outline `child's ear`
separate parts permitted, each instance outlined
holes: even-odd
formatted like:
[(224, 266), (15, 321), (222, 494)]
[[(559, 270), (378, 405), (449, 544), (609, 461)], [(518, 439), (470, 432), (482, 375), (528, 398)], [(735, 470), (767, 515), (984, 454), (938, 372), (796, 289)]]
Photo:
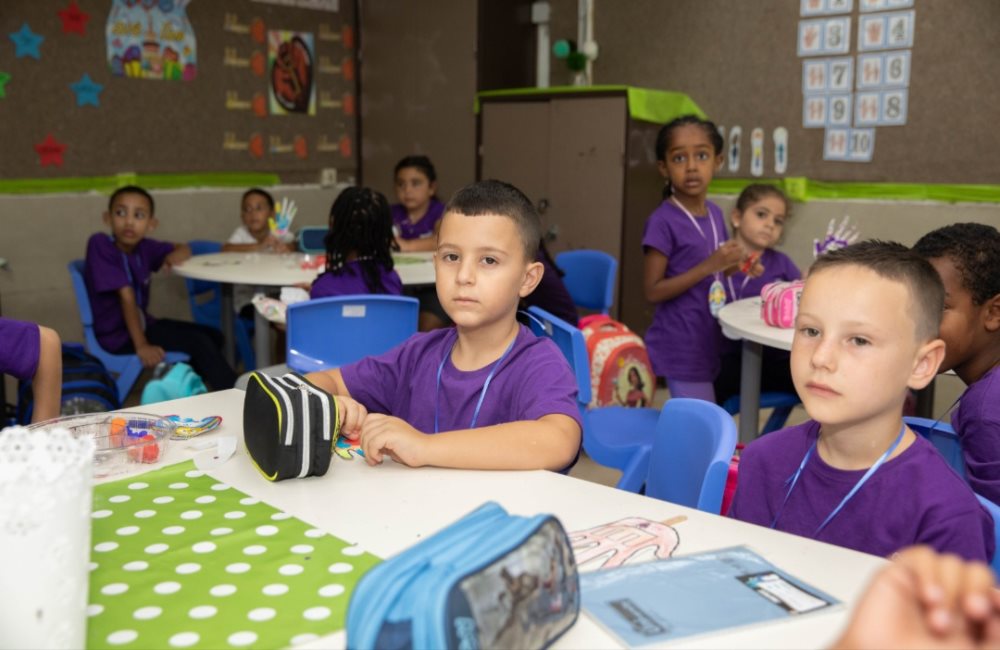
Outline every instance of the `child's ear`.
[(914, 390), (923, 389), (933, 381), (944, 358), (946, 345), (942, 339), (936, 338), (922, 345), (918, 350), (916, 361), (907, 385)]
[(519, 296), (523, 298), (531, 294), (539, 284), (544, 274), (544, 266), (539, 262), (535, 261), (528, 264), (523, 281), (519, 289)]
[(739, 210), (734, 207), (731, 213), (730, 222), (734, 230), (739, 228), (739, 219), (741, 216)]
[(158, 220), (155, 216), (151, 216), (147, 230), (147, 232), (151, 232), (155, 230), (158, 225)]
[(657, 160), (657, 168), (661, 176), (665, 179), (669, 179), (669, 171), (665, 161), (663, 160)]
[(109, 211), (104, 211), (102, 217), (102, 219), (105, 225), (110, 226), (112, 222), (111, 219), (111, 215)]
[(984, 324), (986, 330), (994, 333), (1000, 330), (1000, 293), (987, 300), (982, 309)]
[(718, 153), (715, 158), (715, 172), (718, 172), (722, 170), (725, 161), (725, 157), (723, 153)]

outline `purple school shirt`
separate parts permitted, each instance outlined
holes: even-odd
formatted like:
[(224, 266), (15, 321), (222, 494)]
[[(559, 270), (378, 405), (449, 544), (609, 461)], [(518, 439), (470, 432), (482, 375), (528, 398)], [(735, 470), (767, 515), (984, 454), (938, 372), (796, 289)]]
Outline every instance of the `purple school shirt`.
[[(345, 383), (351, 396), (372, 412), (388, 414), (401, 418), (418, 430), (427, 433), (435, 433), (435, 402), (439, 401), (439, 431), (469, 429), (482, 388), (496, 362), (474, 371), (459, 371), (449, 358), (457, 336), (454, 327), (417, 334), (381, 356), (369, 357), (340, 369)], [(580, 414), (576, 401), (577, 390), (574, 376), (561, 352), (551, 340), (537, 337), (527, 328), (520, 326), (514, 345), (492, 377), (476, 423), (477, 428), (523, 420), (535, 420), (549, 414), (565, 414), (581, 424)], [(443, 358), (447, 360), (442, 371), (440, 390), (437, 390), (437, 372)]]
[[(912, 544), (926, 544), (941, 552), (951, 552), (970, 560), (989, 561), (993, 554), (995, 542), (992, 518), (978, 502), (969, 487), (946, 463), (930, 442), (918, 435), (915, 441), (898, 456), (883, 464), (818, 535), (814, 532), (864, 474), (865, 470), (847, 471), (830, 467), (814, 449), (777, 522), (776, 529), (884, 557)], [(729, 515), (743, 521), (769, 527), (782, 505), (788, 489), (788, 481), (817, 437), (820, 425), (813, 420), (766, 435), (746, 447), (740, 459), (737, 488)]]
[[(764, 273), (755, 279), (741, 272), (736, 272), (724, 281), (728, 302), (748, 298), (759, 297), (762, 289), (766, 284), (777, 281), (790, 281), (802, 278), (800, 270), (788, 256), (774, 249), (766, 249), (762, 254), (759, 261), (764, 267)], [(742, 341), (726, 339), (723, 348), (725, 352), (734, 354), (739, 352)], [(771, 348), (771, 352), (779, 352), (775, 349)], [(787, 358), (788, 354), (778, 355)]]
[(95, 335), (104, 349), (113, 352), (125, 346), (130, 340), (117, 290), (132, 285), (147, 325), (155, 320), (147, 311), (150, 298), (150, 275), (161, 268), (165, 259), (174, 249), (173, 243), (146, 238), (140, 241), (131, 253), (126, 254), (116, 247), (111, 236), (105, 233), (95, 233), (88, 239), (84, 273), (84, 277), (93, 315)]
[[(645, 340), (655, 374), (674, 380), (702, 382), (711, 382), (719, 372), (723, 337), (719, 323), (711, 314), (708, 301), (709, 289), (716, 276), (708, 276), (678, 296), (656, 304), (652, 323), (646, 333)], [(664, 278), (670, 278), (686, 272), (710, 256), (717, 246), (729, 238), (721, 210), (715, 203), (706, 202), (709, 217), (695, 217), (701, 232), (671, 200), (667, 198), (651, 215), (647, 221), (642, 242), (643, 247), (657, 250), (669, 258)], [(712, 221), (715, 225), (716, 241), (713, 242)], [(719, 276), (725, 285), (725, 277), (720, 272)]]
[(37, 370), (40, 356), (40, 329), (35, 323), (4, 318), (0, 318), (0, 374), (6, 373), (22, 380), (30, 380)]
[(425, 238), (433, 236), (436, 223), (441, 219), (444, 213), (445, 204), (433, 197), (430, 202), (426, 213), (415, 223), (410, 221), (406, 208), (401, 204), (395, 204), (391, 206), (391, 211), (394, 228), (400, 238), (407, 240)]
[(539, 250), (535, 261), (542, 262), (544, 269), (543, 277), (534, 291), (523, 299), (525, 306), (537, 306), (549, 312), (555, 316), (575, 326), (578, 324), (578, 314), (574, 303), (556, 267), (549, 263), (544, 254)]
[(969, 483), (975, 492), (1000, 505), (1000, 366), (993, 368), (967, 388), (961, 399), (958, 409), (952, 416), (952, 424), (960, 439)]
[(354, 261), (345, 263), (339, 275), (327, 270), (313, 281), (310, 291), (310, 298), (317, 298), (350, 295), (380, 293), (385, 294), (398, 295), (402, 294), (402, 282), (395, 270), (387, 270), (380, 265), (381, 274), (382, 290), (374, 291), (367, 286), (360, 261)]

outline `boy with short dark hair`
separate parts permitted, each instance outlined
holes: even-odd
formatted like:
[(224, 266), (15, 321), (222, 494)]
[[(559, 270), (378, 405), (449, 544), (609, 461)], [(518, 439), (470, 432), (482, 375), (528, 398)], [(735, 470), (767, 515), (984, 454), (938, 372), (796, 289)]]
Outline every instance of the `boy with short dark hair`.
[(810, 270), (801, 298), (791, 354), (791, 370), (796, 389), (812, 420), (768, 435), (749, 445), (741, 457), (739, 482), (730, 515), (735, 518), (885, 557), (909, 545), (923, 544), (970, 559), (988, 562), (994, 553), (993, 521), (964, 481), (949, 467), (933, 446), (904, 426), (901, 413), (908, 388), (921, 389), (933, 379), (944, 355), (944, 342), (938, 338), (944, 291), (937, 273), (925, 260), (902, 245), (869, 240), (819, 257)]
[(343, 429), (350, 437), (359, 435), (367, 462), (378, 465), (386, 455), (409, 466), (429, 465), (483, 469), (566, 469), (574, 460), (580, 447), (581, 427), (574, 376), (554, 342), (537, 337), (514, 320), (519, 300), (538, 286), (543, 266), (535, 260), (542, 227), (530, 201), (516, 187), (497, 181), (482, 181), (463, 188), (450, 200), (441, 223), (435, 256), (436, 286), (439, 300), (456, 327), (417, 334), (390, 352), (337, 369), (310, 374), (309, 380), (337, 395), (346, 414)]

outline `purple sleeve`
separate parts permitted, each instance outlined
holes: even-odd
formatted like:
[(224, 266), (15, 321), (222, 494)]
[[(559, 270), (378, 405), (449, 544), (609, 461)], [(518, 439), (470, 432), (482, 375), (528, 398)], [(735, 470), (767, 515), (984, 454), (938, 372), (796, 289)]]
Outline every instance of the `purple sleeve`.
[(40, 354), (40, 331), (37, 325), (29, 322), (0, 318), (0, 373), (7, 373), (21, 380), (28, 380), (32, 378), (37, 370)]
[(88, 240), (88, 244), (85, 263), (85, 275), (91, 289), (97, 293), (113, 292), (130, 285), (123, 254), (117, 249), (109, 236), (103, 233), (96, 233)]
[(516, 396), (512, 416), (513, 421), (536, 420), (547, 415), (560, 414), (569, 416), (583, 428), (577, 398), (578, 394), (575, 377), (564, 357), (553, 342), (547, 339), (540, 339), (532, 350), (530, 367), (525, 366), (526, 370)]
[(370, 412), (391, 414), (394, 395), (402, 384), (409, 355), (407, 353), (409, 340), (381, 355), (367, 357), (341, 368), (342, 377), (351, 397), (363, 405)]
[(150, 272), (157, 272), (162, 266), (165, 259), (176, 248), (175, 243), (146, 238), (142, 240), (143, 254), (148, 256)]
[(647, 221), (642, 241), (643, 247), (655, 249), (669, 258), (673, 252), (674, 246), (674, 239), (673, 234), (668, 227), (666, 218), (658, 209), (650, 217)]
[(978, 508), (972, 509), (964, 509), (946, 517), (934, 516), (925, 516), (925, 525), (919, 530), (918, 537), (913, 543), (927, 544), (940, 553), (953, 553), (969, 561), (978, 561), (989, 564), (993, 556), (995, 544), (993, 517), (977, 504)]
[(1000, 505), (1000, 370), (994, 370), (970, 386), (953, 418), (953, 424), (960, 438), (969, 484), (975, 492)]

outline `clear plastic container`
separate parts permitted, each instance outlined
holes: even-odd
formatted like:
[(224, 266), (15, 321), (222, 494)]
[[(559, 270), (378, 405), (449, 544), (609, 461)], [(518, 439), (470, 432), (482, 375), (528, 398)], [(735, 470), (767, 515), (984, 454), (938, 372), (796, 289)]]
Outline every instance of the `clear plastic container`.
[(123, 412), (72, 415), (53, 419), (31, 425), (28, 429), (52, 428), (57, 427), (64, 428), (77, 437), (89, 437), (94, 441), (95, 447), (93, 462), (95, 478), (101, 478), (125, 472), (130, 465), (158, 463), (175, 428), (174, 423), (160, 416), (145, 413)]

